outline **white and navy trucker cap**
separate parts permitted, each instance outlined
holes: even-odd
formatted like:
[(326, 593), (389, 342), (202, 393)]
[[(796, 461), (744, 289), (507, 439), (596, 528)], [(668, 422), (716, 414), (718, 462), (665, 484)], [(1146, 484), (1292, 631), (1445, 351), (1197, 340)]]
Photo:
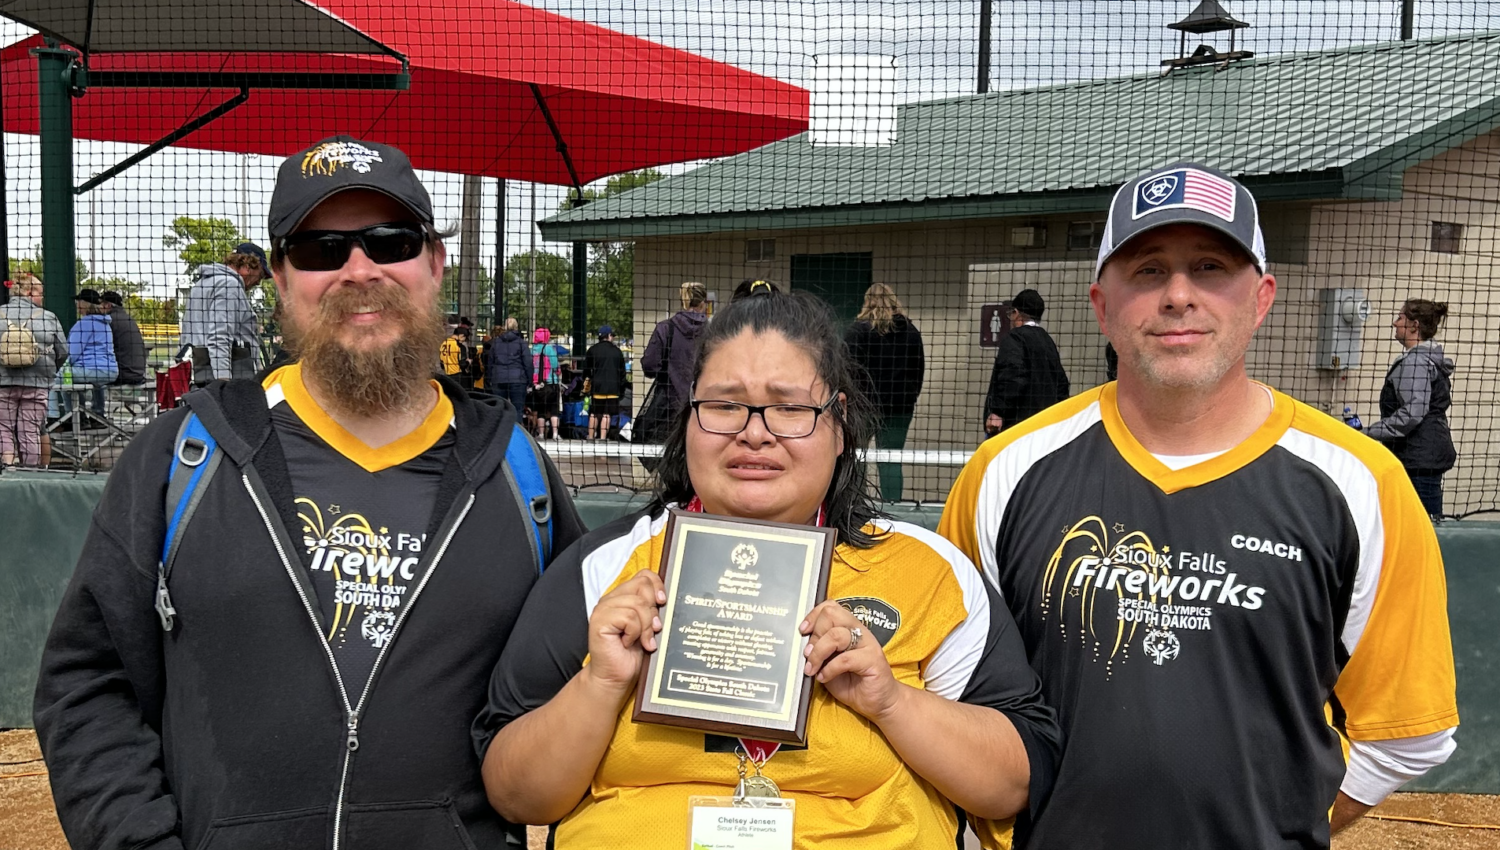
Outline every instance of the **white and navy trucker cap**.
[(1095, 268), (1095, 280), (1111, 256), (1132, 239), (1148, 231), (1171, 224), (1195, 224), (1212, 228), (1228, 236), (1251, 256), (1258, 270), (1264, 273), (1267, 261), (1264, 238), (1260, 227), (1256, 202), (1248, 190), (1236, 180), (1217, 170), (1193, 163), (1181, 162), (1152, 171), (1126, 182), (1113, 197)]

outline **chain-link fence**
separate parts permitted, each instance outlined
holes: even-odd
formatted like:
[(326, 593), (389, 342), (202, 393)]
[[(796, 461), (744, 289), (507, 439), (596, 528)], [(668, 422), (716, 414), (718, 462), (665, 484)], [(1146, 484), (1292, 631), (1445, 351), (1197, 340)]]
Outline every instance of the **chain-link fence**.
[[(1500, 3), (1274, 0), (1224, 2), (740, 2), (560, 0), (528, 5), (448, 1), (395, 10), (362, 0), (320, 3), (356, 33), (308, 18), (287, 31), (267, 0), (252, 0), (201, 40), (143, 54), (96, 52), (73, 96), (69, 210), (43, 203), (58, 144), (45, 125), (53, 55), (39, 35), (12, 25), (0, 66), (4, 86), (6, 235), (11, 278), (73, 276), (70, 288), (120, 293), (119, 306), (72, 303), (49, 282), (45, 302), (73, 329), (74, 313), (131, 313), (147, 356), (141, 379), (94, 396), (49, 380), (64, 408), (51, 411), (53, 464), (102, 469), (163, 395), (195, 310), (231, 328), (222, 357), (266, 365), (281, 352), (274, 286), (245, 280), (243, 242), (269, 248), (265, 220), (280, 158), (336, 131), (398, 145), (413, 155), (447, 238), (446, 312), (474, 326), (469, 349), (447, 364), (479, 363), (510, 317), (538, 364), (525, 397), (550, 452), (576, 487), (642, 488), (649, 447), (634, 426), (658, 362), (690, 356), (693, 334), (747, 281), (821, 296), (849, 327), (884, 404), (881, 434), (870, 446), (871, 482), (885, 497), (938, 502), (1000, 407), (994, 369), (1013, 323), (1034, 319), (1055, 341), (1073, 393), (1107, 380), (1110, 363), (1086, 295), (1111, 193), (1133, 174), (1184, 159), (1239, 176), (1258, 198), (1278, 300), (1249, 353), (1251, 375), (1334, 415), (1376, 419), (1387, 370), (1403, 351), (1390, 326), (1408, 298), (1447, 304), (1437, 341), (1454, 364), (1448, 413), (1459, 461), (1444, 481), (1449, 512), (1460, 515), (1500, 508), (1500, 458), (1490, 386), (1500, 368), (1500, 305), (1495, 286), (1500, 169)], [(583, 360), (605, 325), (630, 366), (622, 400), (590, 398)], [(72, 382), (94, 385), (98, 339), (75, 331)], [(191, 303), (212, 274), (235, 310)], [(618, 406), (605, 439), (588, 439), (590, 414)], [(39, 426), (7, 396), (0, 409), (25, 431)], [(172, 143), (115, 175), (112, 169), (173, 134)], [(254, 53), (216, 54), (214, 36)], [(55, 237), (71, 222), (72, 249)]]

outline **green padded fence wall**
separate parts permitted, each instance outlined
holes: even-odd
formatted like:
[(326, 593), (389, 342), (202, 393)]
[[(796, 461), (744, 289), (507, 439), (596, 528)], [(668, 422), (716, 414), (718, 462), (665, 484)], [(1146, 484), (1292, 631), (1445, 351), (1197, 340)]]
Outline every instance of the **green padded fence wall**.
[[(101, 494), (105, 478), (8, 471), (0, 475), (0, 505), (8, 506), (0, 528), (0, 728), (30, 726), (32, 695), (41, 648), (55, 610), (80, 551), (93, 507)], [(1462, 725), (1458, 733), (1459, 749), (1452, 761), (1410, 786), (1409, 790), (1500, 794), (1500, 630), (1494, 626), (1494, 612), (1500, 609), (1500, 523), (1469, 521), (1443, 524), (1438, 534), (1445, 558), (1448, 580), (1449, 607), (1457, 667)], [(575, 499), (588, 527), (596, 527), (645, 504), (640, 497), (582, 492)], [(897, 518), (934, 529), (940, 506), (892, 506)]]

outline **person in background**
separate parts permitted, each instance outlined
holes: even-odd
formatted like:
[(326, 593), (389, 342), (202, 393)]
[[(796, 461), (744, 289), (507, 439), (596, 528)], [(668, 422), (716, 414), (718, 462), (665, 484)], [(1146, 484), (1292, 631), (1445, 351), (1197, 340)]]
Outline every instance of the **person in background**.
[[(533, 364), (531, 378), (533, 390), (533, 408), (536, 414), (536, 436), (540, 439), (560, 440), (560, 418), (562, 402), (562, 376), (556, 345), (552, 343), (549, 328), (541, 327), (534, 331), (531, 353)], [(550, 438), (545, 437), (546, 427), (550, 421)]]
[(613, 328), (607, 324), (598, 329), (598, 342), (588, 350), (585, 360), (584, 377), (590, 389), (589, 438), (602, 440), (608, 437), (611, 417), (618, 416), (626, 379), (625, 357), (613, 340)]
[(667, 378), (669, 391), (668, 412), (675, 413), (691, 396), (691, 374), (697, 339), (707, 324), (707, 290), (703, 283), (689, 281), (680, 285), (681, 310), (656, 325), (641, 359), (642, 372), (650, 379)]
[(43, 284), (31, 274), (22, 274), (12, 283), (10, 300), (0, 308), (0, 466), (41, 467), (45, 465), (42, 437), (48, 406), (48, 391), (60, 367), (70, 355), (67, 339), (55, 314), (43, 309)]
[(478, 340), (474, 346), (471, 361), (471, 370), (473, 377), (474, 390), (486, 391), (485, 370), (485, 362), (488, 349), (492, 343), (492, 337), (488, 331), (483, 331), (480, 335)]
[(118, 372), (115, 385), (138, 386), (145, 383), (147, 366), (147, 347), (142, 333), (135, 319), (124, 306), (122, 295), (116, 291), (105, 291), (100, 294), (102, 311), (110, 320)]
[(1446, 304), (1423, 299), (1407, 299), (1392, 324), (1395, 339), (1405, 350), (1388, 371), (1379, 398), (1380, 419), (1361, 428), (1365, 434), (1386, 444), (1406, 471), (1430, 517), (1440, 520), (1443, 514), (1442, 476), (1456, 464), (1456, 454), (1446, 413), (1451, 403), (1451, 379), (1455, 366), (1434, 338), (1449, 312)]
[(470, 349), (467, 342), (470, 329), (462, 325), (456, 325), (449, 336), (443, 340), (439, 354), (443, 373), (467, 390), (473, 388), (470, 369), (471, 361)]
[(520, 418), (526, 406), (526, 393), (532, 372), (532, 358), (515, 317), (508, 317), (503, 326), (495, 328), (490, 345), (485, 348), (485, 372), (489, 392), (502, 398), (507, 399)]
[(1061, 363), (1056, 344), (1040, 323), (1046, 305), (1036, 289), (1024, 289), (1012, 299), (1009, 317), (1012, 329), (1001, 342), (996, 354), (985, 402), (985, 433), (994, 435), (1069, 397), (1071, 385)]
[[(855, 363), (862, 367), (865, 387), (879, 415), (875, 440), (877, 449), (903, 449), (926, 369), (921, 333), (904, 313), (902, 305), (891, 286), (875, 282), (866, 291), (862, 310), (844, 337)], [(901, 500), (903, 492), (902, 464), (882, 462), (877, 464), (882, 498), (888, 501)]]
[[(473, 735), (490, 801), (510, 822), (558, 824), (557, 847), (655, 850), (687, 847), (690, 796), (729, 795), (752, 761), (795, 805), (794, 832), (764, 845), (809, 850), (952, 847), (959, 822), (955, 803), (977, 818), (981, 837), (993, 836), (994, 822), (1042, 807), (1054, 774), (1061, 739), (1002, 601), (969, 561), (934, 533), (881, 515), (871, 499), (859, 453), (871, 437), (869, 412), (831, 310), (809, 295), (765, 291), (728, 305), (703, 332), (689, 379), (696, 397), (677, 412), (660, 462), (651, 505), (588, 533), (539, 579), (491, 679), (488, 704), (475, 721)], [(632, 723), (632, 695), (648, 654), (657, 650), (664, 588), (655, 570), (664, 549), (668, 507), (751, 520), (832, 527), (838, 532), (825, 601), (808, 611), (790, 642), (806, 660), (801, 672), (814, 676), (806, 747), (783, 747), (691, 729)], [(780, 568), (763, 557), (758, 569), (767, 583)]]
[[(115, 356), (113, 336), (110, 321), (101, 308), (102, 300), (98, 292), (91, 288), (83, 288), (75, 297), (78, 319), (68, 333), (69, 363), (72, 384), (92, 384), (90, 408), (99, 416), (105, 415), (105, 386), (114, 382), (118, 376), (118, 366)], [(74, 400), (72, 392), (54, 392), (55, 399), (48, 412), (54, 416), (65, 414), (70, 410)]]
[(220, 263), (205, 264), (198, 269), (198, 277), (190, 292), (182, 322), (181, 345), (191, 346), (194, 366), (194, 383), (201, 387), (213, 380), (254, 376), (261, 366), (258, 322), (248, 294), (263, 278), (268, 269), (264, 252), (259, 246), (249, 242), (241, 244)]

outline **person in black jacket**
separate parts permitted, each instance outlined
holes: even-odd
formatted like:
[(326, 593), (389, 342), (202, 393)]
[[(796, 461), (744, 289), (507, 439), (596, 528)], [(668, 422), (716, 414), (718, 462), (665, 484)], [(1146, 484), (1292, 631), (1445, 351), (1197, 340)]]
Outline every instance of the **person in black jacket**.
[(146, 382), (147, 348), (139, 325), (124, 307), (121, 293), (114, 291), (106, 291), (101, 294), (101, 309), (110, 320), (115, 354), (118, 367), (118, 376), (114, 383), (118, 385), (138, 386)]
[(984, 406), (986, 434), (993, 435), (1069, 397), (1070, 385), (1055, 343), (1039, 323), (1045, 309), (1045, 303), (1036, 289), (1024, 289), (1011, 300), (1010, 317), (1011, 329), (1001, 342), (996, 355)]
[(485, 365), (486, 385), (490, 393), (508, 400), (519, 416), (525, 408), (526, 394), (533, 370), (533, 360), (524, 336), (520, 333), (517, 319), (509, 316), (505, 321), (502, 332), (496, 334), (487, 348)]
[(1365, 434), (1386, 444), (1401, 462), (1430, 516), (1439, 520), (1443, 515), (1442, 476), (1456, 463), (1456, 454), (1446, 414), (1451, 402), (1451, 379), (1455, 366), (1433, 339), (1449, 311), (1446, 304), (1423, 299), (1410, 299), (1404, 303), (1393, 324), (1395, 338), (1405, 350), (1388, 371), (1379, 399), (1381, 419), (1363, 427)]
[[(44, 650), (33, 713), (60, 821), (71, 846), (96, 850), (284, 847), (362, 850), (525, 845), (524, 828), (506, 824), (487, 802), (469, 730), (527, 593), (547, 561), (584, 531), (561, 478), (498, 399), (476, 399), (432, 370), (444, 329), (437, 305), (446, 251), (432, 224), (431, 202), (403, 153), (392, 147), (338, 137), (291, 157), (282, 165), (270, 205), (273, 273), (299, 360), (264, 378), (216, 381), (146, 427), (127, 447), (111, 474)], [(203, 456), (178, 435), (191, 413), (219, 447), (187, 494), (198, 505), (190, 523), (175, 526), (172, 558), (163, 558), (174, 456), (186, 463)], [(513, 440), (526, 440), (549, 487), (551, 546), (517, 498), (506, 457)]]
[(625, 357), (613, 340), (613, 328), (607, 324), (598, 329), (598, 342), (586, 352), (584, 375), (590, 387), (589, 437), (603, 440), (608, 436), (611, 417), (618, 415), (626, 381)]
[[(925, 373), (924, 349), (920, 332), (904, 313), (904, 309), (891, 286), (876, 282), (867, 289), (862, 310), (846, 334), (846, 343), (855, 362), (863, 368), (864, 388), (880, 414), (875, 443), (878, 449), (903, 449)], [(877, 463), (882, 499), (895, 502), (902, 497), (904, 483), (901, 463)]]

